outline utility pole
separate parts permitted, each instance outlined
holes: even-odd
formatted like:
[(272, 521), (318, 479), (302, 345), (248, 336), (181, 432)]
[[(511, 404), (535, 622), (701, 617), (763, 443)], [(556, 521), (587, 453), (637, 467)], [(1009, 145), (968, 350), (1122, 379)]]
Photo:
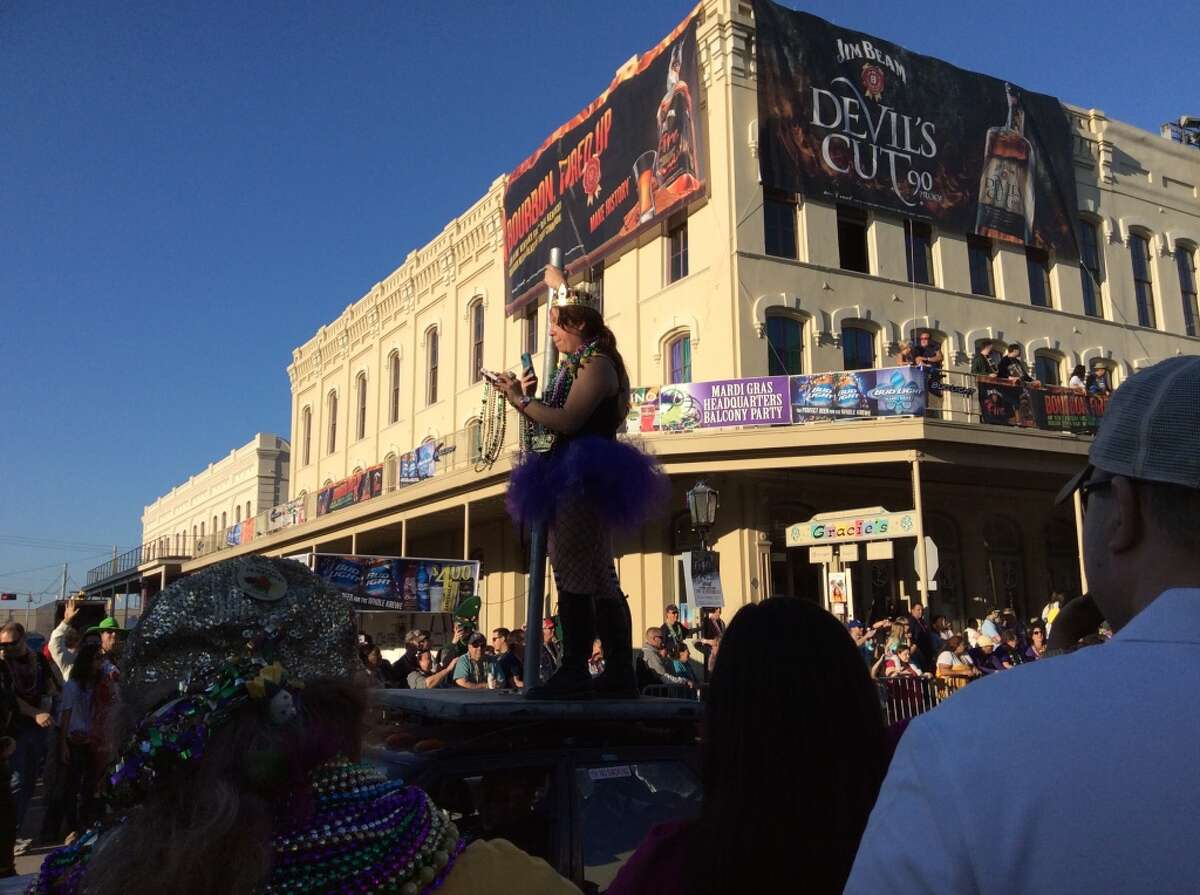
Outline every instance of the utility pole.
[(65, 601), (67, 594), (68, 564), (64, 563), (60, 591), (60, 599)]
[(27, 603), (25, 625), (26, 631), (29, 631), (31, 622), (31, 613), (33, 601), (33, 593), (27, 593)]

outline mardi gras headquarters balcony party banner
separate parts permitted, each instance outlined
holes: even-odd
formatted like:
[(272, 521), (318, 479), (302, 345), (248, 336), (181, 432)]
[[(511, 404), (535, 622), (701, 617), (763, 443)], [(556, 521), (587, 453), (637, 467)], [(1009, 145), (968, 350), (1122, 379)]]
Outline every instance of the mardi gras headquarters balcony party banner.
[(861, 206), (934, 223), (942, 230), (1034, 246), (1071, 261), (1078, 257), (1072, 131), (1059, 100), (907, 50), (877, 37), (839, 27), (815, 16), (787, 9), (767, 0), (754, 0), (759, 88), (760, 168), (763, 185), (827, 202)]
[(702, 130), (696, 32), (698, 8), (656, 46), (620, 70), (612, 83), (597, 99), (544, 140), (538, 149), (510, 174), (504, 197), (504, 244), (508, 293), (507, 314), (515, 313), (535, 295), (553, 247), (560, 248), (569, 273), (590, 267), (627, 241), (704, 193)]

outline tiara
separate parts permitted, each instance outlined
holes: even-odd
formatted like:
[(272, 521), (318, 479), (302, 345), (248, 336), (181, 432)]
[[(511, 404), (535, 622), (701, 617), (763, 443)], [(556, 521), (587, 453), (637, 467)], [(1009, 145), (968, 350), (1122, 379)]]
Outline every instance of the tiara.
[(550, 304), (553, 307), (570, 307), (574, 306), (587, 308), (601, 315), (601, 306), (598, 298), (594, 293), (592, 284), (582, 283), (574, 287), (569, 287), (564, 284), (552, 292)]

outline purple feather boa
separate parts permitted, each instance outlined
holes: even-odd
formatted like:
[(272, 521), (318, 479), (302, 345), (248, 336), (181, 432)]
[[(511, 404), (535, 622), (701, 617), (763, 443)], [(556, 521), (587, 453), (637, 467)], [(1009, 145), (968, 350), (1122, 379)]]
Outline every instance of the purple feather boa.
[(566, 445), (546, 453), (530, 453), (513, 469), (506, 497), (507, 508), (513, 519), (524, 526), (553, 520), (557, 499), (566, 495), (581, 498), (596, 509), (611, 527), (640, 527), (649, 517), (669, 504), (670, 483), (654, 458), (626, 442), (598, 436), (571, 439)]

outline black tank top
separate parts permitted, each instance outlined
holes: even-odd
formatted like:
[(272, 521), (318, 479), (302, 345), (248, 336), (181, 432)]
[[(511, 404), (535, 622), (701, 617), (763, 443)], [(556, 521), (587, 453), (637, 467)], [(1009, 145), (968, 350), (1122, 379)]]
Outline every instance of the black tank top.
[(554, 442), (555, 447), (565, 447), (570, 440), (592, 436), (614, 439), (623, 419), (621, 412), (621, 392), (620, 387), (617, 392), (602, 399), (577, 431), (569, 436), (560, 433)]

